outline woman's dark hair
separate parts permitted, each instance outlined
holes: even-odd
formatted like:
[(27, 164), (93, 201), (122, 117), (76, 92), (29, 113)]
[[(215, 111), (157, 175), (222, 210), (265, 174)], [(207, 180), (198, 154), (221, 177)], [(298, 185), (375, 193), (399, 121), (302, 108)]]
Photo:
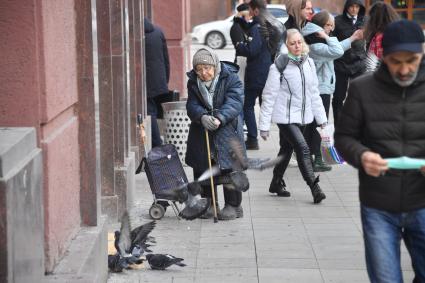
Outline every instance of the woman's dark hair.
[(321, 11), (315, 14), (311, 20), (312, 23), (323, 28), (329, 20), (331, 16), (329, 12), (325, 10), (321, 10)]
[(266, 4), (265, 0), (252, 0), (247, 4), (249, 5), (251, 9), (255, 9), (258, 8), (260, 10), (265, 10), (266, 8)]
[(385, 29), (389, 23), (401, 19), (397, 13), (394, 8), (390, 4), (383, 2), (375, 2), (370, 8), (368, 13), (369, 15), (365, 28), (365, 32), (364, 36), (366, 41), (367, 46), (368, 46), (373, 37), (378, 33), (382, 33)]

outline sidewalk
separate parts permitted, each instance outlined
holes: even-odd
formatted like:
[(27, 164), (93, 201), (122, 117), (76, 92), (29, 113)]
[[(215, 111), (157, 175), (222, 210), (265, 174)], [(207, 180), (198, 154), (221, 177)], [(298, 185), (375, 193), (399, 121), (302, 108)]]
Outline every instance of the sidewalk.
[[(250, 188), (243, 198), (244, 218), (226, 222), (220, 221), (215, 224), (210, 220), (178, 221), (170, 208), (162, 220), (157, 221), (157, 227), (151, 234), (156, 237), (157, 245), (151, 249), (156, 253), (168, 253), (185, 259), (186, 267), (182, 268), (174, 266), (165, 271), (155, 271), (148, 268), (140, 270), (127, 270), (120, 274), (110, 274), (108, 282), (243, 282), (295, 282), (299, 283), (330, 282), (368, 282), (365, 264), (359, 210), (357, 187), (357, 172), (348, 165), (334, 166), (332, 171), (321, 174), (321, 185), (328, 198), (318, 205), (313, 205), (310, 191), (304, 182), (297, 168), (288, 168), (285, 179), (292, 196), (288, 198), (275, 197), (268, 193), (268, 188), (272, 175), (272, 170), (262, 172), (248, 171)], [(134, 207), (131, 212), (134, 225), (150, 221), (148, 210), (152, 202), (152, 196), (145, 174), (139, 174), (137, 178), (137, 188)], [(275, 126), (268, 141), (260, 143), (260, 151), (248, 151), (249, 157), (274, 157), (278, 150), (278, 134)], [(412, 282), (413, 275), (407, 251), (403, 246), (402, 253), (402, 266), (405, 271), (405, 282)], [(224, 203), (222, 197), (222, 191), (219, 187), (220, 205)], [(191, 169), (187, 168), (187, 176), (192, 179)], [(110, 233), (115, 228), (111, 226)]]

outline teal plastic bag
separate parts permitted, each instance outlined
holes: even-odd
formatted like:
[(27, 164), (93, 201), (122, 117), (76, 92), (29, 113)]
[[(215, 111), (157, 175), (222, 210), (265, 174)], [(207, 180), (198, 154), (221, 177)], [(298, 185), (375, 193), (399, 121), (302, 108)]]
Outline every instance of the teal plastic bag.
[(425, 159), (409, 158), (411, 157), (402, 156), (404, 157), (394, 158), (389, 158), (385, 159), (388, 163), (388, 167), (394, 169), (406, 169), (404, 170), (411, 169), (419, 169), (424, 166), (425, 166)]

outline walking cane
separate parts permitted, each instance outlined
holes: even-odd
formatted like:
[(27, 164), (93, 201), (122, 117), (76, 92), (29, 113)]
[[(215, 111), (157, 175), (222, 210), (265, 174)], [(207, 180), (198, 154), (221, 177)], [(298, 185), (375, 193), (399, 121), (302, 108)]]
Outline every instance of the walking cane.
[[(211, 174), (210, 179), (210, 184), (211, 188), (213, 205), (214, 213), (214, 223), (218, 223), (217, 210), (215, 196), (214, 183), (213, 178), (213, 174)], [(211, 161), (210, 148), (208, 131), (209, 130), (205, 129), (205, 133), (207, 146), (208, 159), (209, 169), (211, 173), (212, 171), (212, 166)]]

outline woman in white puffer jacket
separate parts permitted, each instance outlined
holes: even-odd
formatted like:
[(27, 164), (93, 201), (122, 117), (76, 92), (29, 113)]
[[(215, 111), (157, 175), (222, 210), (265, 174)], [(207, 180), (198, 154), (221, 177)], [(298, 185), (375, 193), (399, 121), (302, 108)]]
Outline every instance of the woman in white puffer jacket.
[[(313, 196), (314, 203), (319, 203), (326, 198), (319, 185), (319, 178), (314, 176), (313, 168), (308, 144), (305, 140), (303, 134), (306, 125), (311, 124), (315, 118), (317, 124), (323, 127), (328, 122), (319, 91), (315, 65), (312, 59), (308, 57), (308, 47), (299, 31), (295, 29), (288, 29), (287, 34), (286, 45), (288, 49), (288, 55), (281, 55), (270, 68), (267, 80), (262, 95), (263, 100), (261, 107), (259, 123), (260, 136), (266, 140), (269, 135), (269, 129), (272, 122), (277, 124), (279, 128), (280, 148), (278, 155), (283, 157), (282, 162), (276, 165), (273, 172), (273, 178), (269, 189), (269, 193), (275, 193), (279, 196), (290, 196), (283, 179), (284, 173), (288, 165), (292, 153), (295, 149), (298, 165), (304, 179), (310, 188)], [(277, 68), (278, 64), (286, 66), (281, 74)]]

